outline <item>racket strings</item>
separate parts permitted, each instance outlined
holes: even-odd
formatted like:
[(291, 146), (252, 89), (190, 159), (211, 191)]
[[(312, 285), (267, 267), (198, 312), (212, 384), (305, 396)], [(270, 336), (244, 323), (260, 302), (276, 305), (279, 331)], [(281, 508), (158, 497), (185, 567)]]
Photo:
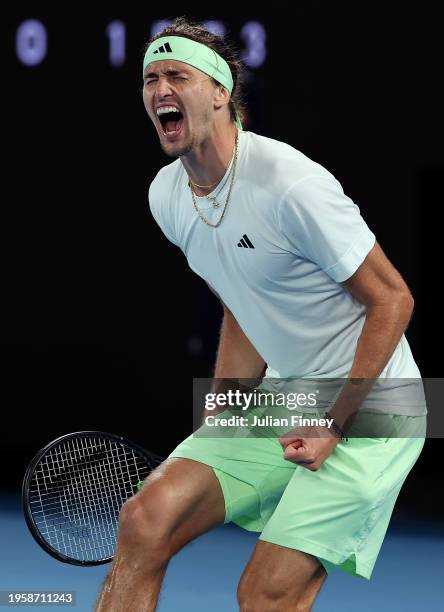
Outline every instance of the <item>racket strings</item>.
[(95, 561), (111, 557), (114, 553), (119, 513), (123, 503), (135, 493), (137, 483), (145, 478), (155, 466), (155, 462), (151, 465), (131, 448), (111, 439), (99, 439), (95, 437), (75, 437), (52, 448), (45, 456), (33, 475), (29, 497), (31, 512), (35, 523), (43, 538), (58, 552), (81, 561)]

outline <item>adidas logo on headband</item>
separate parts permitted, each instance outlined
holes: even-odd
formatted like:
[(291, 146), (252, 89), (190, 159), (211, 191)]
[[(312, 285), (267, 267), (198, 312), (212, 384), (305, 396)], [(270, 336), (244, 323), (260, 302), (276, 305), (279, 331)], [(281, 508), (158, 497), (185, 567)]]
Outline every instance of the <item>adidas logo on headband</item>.
[(153, 52), (154, 54), (159, 53), (172, 52), (172, 50), (169, 43), (168, 42), (164, 45), (160, 46), (157, 50)]

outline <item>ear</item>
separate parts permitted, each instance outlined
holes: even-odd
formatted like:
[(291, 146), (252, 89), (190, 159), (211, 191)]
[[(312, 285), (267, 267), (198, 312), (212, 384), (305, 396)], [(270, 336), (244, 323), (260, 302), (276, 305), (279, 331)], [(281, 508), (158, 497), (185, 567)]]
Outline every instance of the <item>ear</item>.
[(218, 85), (215, 89), (213, 101), (215, 109), (219, 109), (228, 104), (231, 96), (228, 90), (222, 85)]

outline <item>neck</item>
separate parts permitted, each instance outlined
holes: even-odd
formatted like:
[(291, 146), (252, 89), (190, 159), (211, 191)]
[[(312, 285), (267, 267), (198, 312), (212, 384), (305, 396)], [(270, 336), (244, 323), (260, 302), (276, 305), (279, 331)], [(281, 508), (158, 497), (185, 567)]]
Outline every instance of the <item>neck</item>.
[(206, 195), (211, 192), (224, 176), (232, 158), (237, 128), (231, 123), (228, 130), (225, 126), (215, 126), (211, 135), (197, 145), (188, 153), (180, 158), (190, 179), (193, 184), (206, 185), (211, 186), (206, 188), (198, 187), (192, 187), (197, 195)]

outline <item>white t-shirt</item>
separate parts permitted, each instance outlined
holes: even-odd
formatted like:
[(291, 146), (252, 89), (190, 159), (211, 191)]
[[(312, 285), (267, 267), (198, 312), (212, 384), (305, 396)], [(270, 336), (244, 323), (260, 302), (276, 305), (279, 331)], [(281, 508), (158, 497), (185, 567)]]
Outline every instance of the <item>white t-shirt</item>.
[[(352, 365), (360, 332), (365, 320), (365, 307), (339, 284), (354, 273), (375, 244), (375, 236), (361, 216), (358, 206), (344, 193), (340, 183), (328, 170), (288, 144), (246, 131), (240, 131), (236, 176), (223, 221), (218, 228), (209, 227), (199, 217), (193, 205), (186, 171), (179, 158), (161, 169), (149, 188), (149, 200), (151, 212), (167, 238), (183, 251), (191, 268), (213, 288), (233, 314), (246, 335), (267, 364), (266, 378), (347, 378)], [(421, 378), (404, 334), (381, 375), (392, 378)], [(224, 177), (209, 196), (216, 196), (220, 205), (217, 209), (205, 197), (195, 197), (201, 214), (212, 223), (216, 223), (222, 213), (230, 183), (231, 163)], [(402, 407), (396, 407), (395, 414), (403, 414)], [(419, 413), (426, 414), (425, 406)]]

